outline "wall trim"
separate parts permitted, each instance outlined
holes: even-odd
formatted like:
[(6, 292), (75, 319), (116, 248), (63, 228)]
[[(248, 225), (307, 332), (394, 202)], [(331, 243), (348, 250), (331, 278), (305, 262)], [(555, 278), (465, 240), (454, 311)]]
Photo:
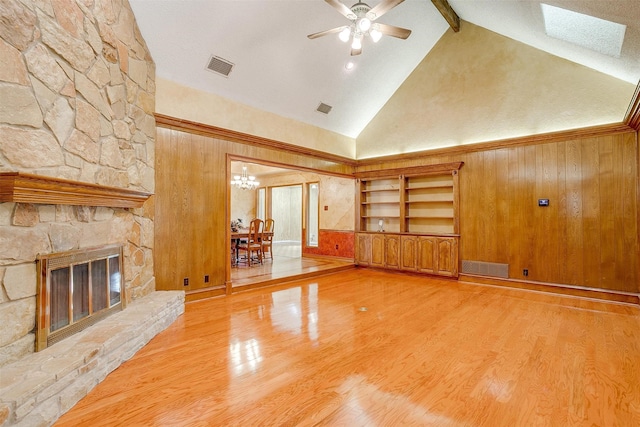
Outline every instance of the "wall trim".
[(341, 156), (274, 140), (240, 132), (209, 125), (155, 113), (155, 117), (157, 126), (172, 129), (180, 130), (195, 134), (246, 144), (298, 154), (319, 159), (338, 163), (354, 167), (356, 164), (356, 160)]
[(341, 257), (322, 254), (304, 253), (303, 252), (302, 257), (303, 258), (307, 258), (323, 260), (332, 261), (339, 261), (351, 263), (355, 266), (355, 259), (353, 258)]
[(637, 131), (640, 131), (640, 82), (639, 82), (627, 111), (624, 119), (623, 123), (629, 126)]
[(506, 279), (475, 275), (460, 273), (458, 280), (461, 282), (494, 286), (540, 292), (550, 294), (555, 294), (572, 297), (584, 298), (606, 302), (611, 302), (636, 305), (640, 306), (640, 294), (599, 288), (593, 288), (553, 283), (528, 281), (512, 279)]

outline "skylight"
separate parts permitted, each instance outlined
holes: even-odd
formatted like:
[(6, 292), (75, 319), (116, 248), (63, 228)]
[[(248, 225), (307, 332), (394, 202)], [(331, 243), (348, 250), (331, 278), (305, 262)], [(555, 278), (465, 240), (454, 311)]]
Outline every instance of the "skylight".
[(626, 29), (625, 25), (620, 24), (583, 14), (541, 3), (542, 11), (545, 24), (545, 31), (548, 36), (576, 44), (581, 46), (610, 56), (619, 57), (620, 55)]

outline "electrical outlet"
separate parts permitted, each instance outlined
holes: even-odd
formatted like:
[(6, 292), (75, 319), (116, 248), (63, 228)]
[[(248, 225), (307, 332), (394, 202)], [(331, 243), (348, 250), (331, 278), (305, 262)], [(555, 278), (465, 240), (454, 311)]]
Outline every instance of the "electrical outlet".
[(339, 249), (339, 245), (337, 243), (335, 246), (336, 251), (337, 250)]
[(184, 278), (183, 283), (184, 286), (189, 286), (189, 280), (188, 278)]
[(528, 269), (523, 269), (523, 276), (527, 277), (528, 275)]
[(209, 283), (209, 275), (205, 275), (204, 278), (204, 283)]

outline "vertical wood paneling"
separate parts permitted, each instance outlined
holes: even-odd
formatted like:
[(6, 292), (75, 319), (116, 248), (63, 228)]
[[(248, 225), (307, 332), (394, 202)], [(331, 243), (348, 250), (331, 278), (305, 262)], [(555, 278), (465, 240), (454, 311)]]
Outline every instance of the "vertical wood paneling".
[[(519, 199), (521, 192), (520, 183), (519, 156), (520, 148), (512, 148), (508, 150), (508, 160), (509, 164), (508, 171), (508, 177), (506, 189), (508, 196), (509, 222), (504, 225), (508, 228), (508, 233), (511, 240), (508, 251), (508, 258), (505, 262), (509, 263), (509, 277), (518, 277), (520, 273), (519, 269), (522, 264), (522, 260), (520, 252), (520, 242), (512, 237), (519, 236), (522, 228), (522, 217), (519, 212)], [(462, 253), (462, 259), (468, 259), (465, 253)], [(466, 241), (463, 235), (460, 237), (462, 242)], [(492, 262), (487, 259), (480, 260)]]
[(579, 141), (569, 141), (566, 145), (566, 181), (565, 185), (568, 210), (566, 221), (567, 237), (565, 248), (566, 257), (565, 260), (568, 274), (566, 283), (573, 285), (580, 285), (584, 284), (584, 250), (582, 228), (582, 221), (583, 215), (582, 204), (582, 170), (581, 165), (582, 161)]
[[(540, 241), (537, 237), (539, 224), (535, 224), (535, 211), (537, 204), (535, 201), (535, 164), (536, 146), (519, 147), (520, 194), (518, 198), (518, 211), (521, 218), (521, 227), (517, 235), (520, 237), (520, 250), (522, 263), (517, 270), (515, 278), (523, 278), (524, 274), (522, 270), (526, 268), (529, 272), (529, 278), (537, 277), (543, 269), (538, 267), (533, 263), (539, 259), (538, 254), (540, 251), (538, 245)], [(547, 236), (540, 236), (541, 239)]]
[[(580, 138), (496, 148), (451, 155), (442, 154), (424, 158), (390, 161), (385, 167), (394, 168), (459, 161), (465, 162), (459, 173), (460, 185), (460, 250), (462, 260), (474, 260), (509, 264), (509, 278), (633, 292), (639, 292), (638, 220), (638, 149), (635, 131), (588, 138)], [(538, 207), (538, 198), (550, 198), (550, 207)], [(523, 268), (530, 270), (528, 278), (522, 275)]]
[(600, 244), (601, 240), (600, 229), (600, 198), (599, 171), (599, 148), (597, 143), (597, 139), (586, 139), (581, 142), (582, 156), (582, 165), (583, 221), (584, 266), (584, 285), (595, 287), (600, 281)]
[(598, 138), (599, 156), (599, 188), (604, 189), (611, 189), (608, 191), (600, 191), (599, 211), (600, 223), (600, 263), (601, 267), (600, 276), (601, 281), (615, 283), (615, 236), (614, 232), (615, 210), (611, 208), (615, 206), (615, 185), (613, 161), (613, 138)]
[(562, 242), (567, 242), (567, 218), (569, 210), (568, 208), (569, 202), (567, 196), (566, 178), (567, 162), (566, 157), (567, 147), (566, 142), (559, 142), (557, 145), (557, 175), (556, 180), (557, 202), (557, 218), (556, 225), (557, 239), (555, 242), (557, 250), (557, 257), (555, 261), (555, 266), (557, 273), (557, 280), (561, 283), (568, 283), (568, 269), (566, 265), (567, 255), (567, 245)]
[(494, 150), (484, 152), (483, 165), (484, 176), (482, 183), (485, 211), (482, 217), (483, 221), (485, 237), (481, 252), (492, 259), (497, 259), (498, 236), (497, 230), (498, 226), (497, 215), (497, 192), (499, 191), (496, 185), (496, 154)]
[(622, 166), (618, 171), (621, 176), (617, 177), (622, 181), (624, 204), (622, 214), (624, 221), (624, 230), (622, 234), (624, 241), (624, 248), (619, 263), (624, 266), (624, 276), (623, 283), (636, 283), (636, 292), (640, 292), (640, 266), (638, 266), (640, 249), (638, 239), (639, 233), (638, 226), (638, 204), (640, 196), (640, 180), (638, 176), (640, 172), (638, 169), (640, 160), (638, 152), (639, 150), (637, 136), (632, 134), (618, 135), (616, 146), (624, 147), (622, 155)]
[(482, 256), (480, 251), (483, 244), (484, 234), (482, 227), (482, 220), (485, 208), (482, 190), (482, 180), (484, 175), (483, 166), (483, 157), (482, 153), (470, 153), (466, 157), (464, 169), (467, 169), (469, 174), (474, 176), (475, 180), (468, 180), (463, 173), (462, 179), (466, 185), (460, 187), (468, 188), (464, 200), (460, 203), (467, 206), (462, 208), (462, 212), (468, 212), (473, 214), (468, 215), (464, 215), (464, 227), (461, 223), (461, 233), (476, 236), (478, 237), (465, 242), (465, 252), (469, 254), (470, 259), (478, 259)]
[[(536, 194), (533, 201), (535, 212), (535, 223), (538, 224), (536, 234), (538, 249), (535, 254), (534, 266), (546, 265), (542, 270), (532, 272), (542, 281), (549, 281), (553, 278), (558, 277), (558, 265), (555, 261), (558, 256), (558, 242), (557, 238), (558, 224), (558, 208), (557, 175), (558, 149), (557, 144), (545, 144), (536, 146)], [(540, 197), (551, 200), (548, 207), (537, 206), (537, 201)], [(545, 263), (546, 259), (552, 262)]]
[(511, 238), (508, 227), (504, 226), (509, 223), (510, 219), (509, 210), (509, 193), (508, 189), (509, 177), (509, 149), (499, 149), (495, 151), (495, 168), (496, 220), (494, 230), (497, 237), (495, 251), (495, 259), (502, 263), (507, 263), (509, 259), (509, 255)]
[[(276, 163), (341, 173), (350, 173), (352, 167), (290, 153), (217, 139), (206, 136), (158, 127), (156, 146), (155, 244), (156, 288), (160, 290), (179, 289), (193, 291), (216, 286), (226, 286), (229, 244), (227, 240), (228, 222), (226, 217), (227, 203), (227, 155), (234, 155)], [(189, 286), (183, 286), (183, 278), (189, 278)], [(209, 275), (209, 282), (205, 284), (204, 275)]]
[[(529, 268), (529, 280), (634, 292), (639, 292), (638, 277), (638, 150), (635, 132), (607, 136), (497, 148), (461, 154), (389, 161), (384, 167), (393, 168), (461, 161), (465, 163), (459, 173), (460, 187), (460, 243), (461, 259), (508, 263), (510, 278), (523, 279), (522, 268)], [(190, 277), (192, 290), (202, 285), (203, 274), (211, 274), (211, 286), (224, 283), (226, 240), (226, 158), (228, 154), (334, 171), (337, 165), (287, 153), (159, 128), (156, 152), (156, 277), (158, 289), (183, 289), (182, 277)], [(547, 209), (536, 206), (539, 198), (549, 198), (551, 203)], [(187, 207), (192, 203), (202, 205), (198, 211)]]

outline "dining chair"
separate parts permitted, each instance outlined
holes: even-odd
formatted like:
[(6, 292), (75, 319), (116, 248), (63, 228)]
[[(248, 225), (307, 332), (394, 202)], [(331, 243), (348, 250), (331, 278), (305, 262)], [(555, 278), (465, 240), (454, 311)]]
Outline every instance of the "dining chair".
[(256, 218), (250, 221), (248, 237), (247, 242), (242, 242), (236, 247), (239, 253), (244, 251), (246, 254), (246, 261), (251, 268), (255, 253), (258, 262), (262, 265), (262, 245), (261, 241), (264, 223), (262, 220)]
[(267, 252), (272, 261), (273, 259), (272, 246), (274, 227), (274, 219), (266, 219), (262, 237), (261, 241), (262, 243), (262, 254), (265, 259)]

